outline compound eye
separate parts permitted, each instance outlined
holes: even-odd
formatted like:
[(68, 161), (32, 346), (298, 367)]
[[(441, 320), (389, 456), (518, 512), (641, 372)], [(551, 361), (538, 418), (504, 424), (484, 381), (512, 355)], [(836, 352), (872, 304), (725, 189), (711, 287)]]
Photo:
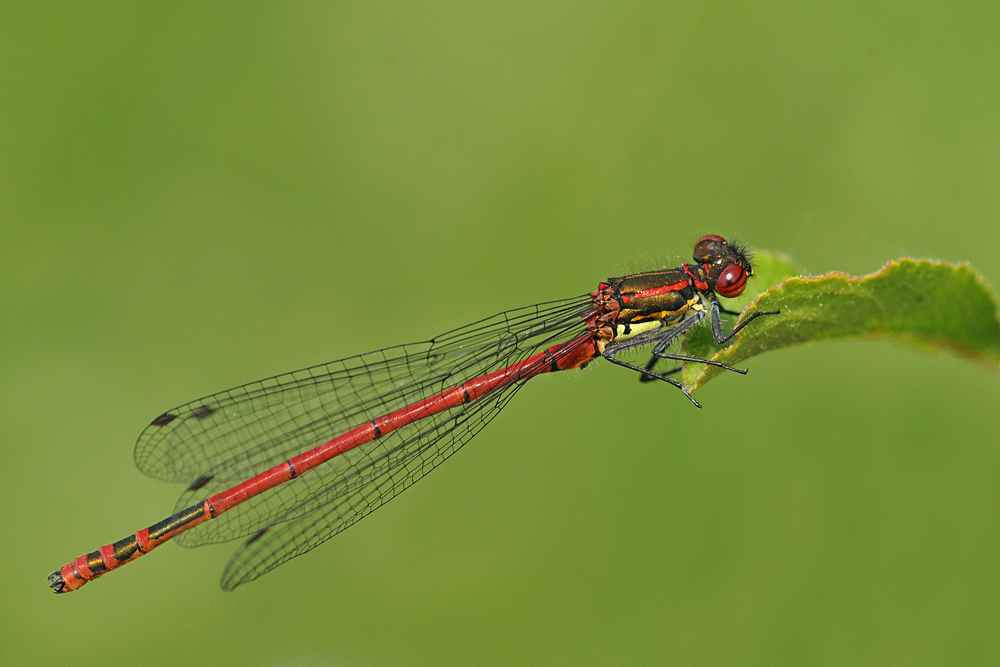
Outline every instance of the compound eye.
[(719, 277), (715, 286), (715, 290), (722, 296), (728, 298), (733, 298), (742, 294), (745, 288), (748, 276), (746, 272), (741, 265), (735, 263), (728, 266)]
[(726, 241), (721, 236), (715, 235), (707, 235), (700, 238), (694, 247), (693, 255), (695, 262), (700, 264), (711, 263), (720, 256), (726, 245)]

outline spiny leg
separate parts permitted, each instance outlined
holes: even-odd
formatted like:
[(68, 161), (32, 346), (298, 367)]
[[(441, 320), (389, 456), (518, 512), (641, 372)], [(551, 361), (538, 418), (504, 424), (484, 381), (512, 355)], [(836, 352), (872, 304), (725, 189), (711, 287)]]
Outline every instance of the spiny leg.
[(640, 373), (639, 382), (648, 382), (658, 379), (657, 375), (669, 375), (682, 371), (682, 366), (657, 374), (652, 372), (658, 360), (657, 351), (661, 352), (674, 340), (683, 335), (707, 315), (706, 311), (702, 310), (697, 312), (692, 316), (672, 326), (665, 326), (659, 331), (655, 331), (645, 336), (640, 336), (616, 345), (609, 351), (613, 355), (625, 350), (654, 343), (653, 354), (644, 369), (650, 374)]
[[(713, 335), (718, 345), (726, 343), (737, 333), (758, 317), (765, 315), (769, 315), (780, 314), (780, 311), (762, 311), (751, 314), (745, 321), (734, 327), (728, 335), (723, 336), (720, 319), (720, 314), (723, 310), (720, 305), (717, 299), (713, 297), (711, 309), (711, 318)], [(723, 311), (732, 314), (736, 314), (729, 311)]]
[(652, 371), (615, 358), (612, 353), (605, 352), (604, 358), (613, 363), (666, 382), (676, 387), (682, 391), (697, 408), (703, 407), (695, 400), (684, 386), (678, 382), (667, 377), (663, 374), (659, 374)]
[(748, 371), (744, 369), (738, 369), (716, 361), (700, 358), (681, 355), (677, 355), (654, 351), (654, 359), (667, 359), (685, 362), (701, 363), (721, 368), (746, 375)]
[[(734, 368), (720, 362), (694, 357), (664, 353), (667, 345), (680, 334), (685, 332), (696, 321), (692, 321), (680, 331), (673, 331), (671, 335), (662, 340), (654, 347), (652, 356), (645, 368), (646, 373), (640, 375), (640, 382), (648, 382), (658, 378), (652, 371), (659, 359), (669, 359), (683, 362), (702, 363), (718, 367), (745, 375), (747, 370)], [(742, 314), (723, 308), (715, 298), (712, 307), (712, 322), (713, 334), (718, 344), (722, 344), (726, 342), (753, 320), (762, 315), (780, 314), (780, 311), (763, 311), (752, 314), (746, 321), (735, 327), (727, 336), (723, 336), (719, 317), (719, 313), (736, 316)], [(680, 371), (682, 367), (678, 367), (662, 374), (672, 374)]]
[[(656, 355), (652, 355), (645, 367), (645, 371), (652, 371), (659, 359)], [(645, 373), (641, 373), (639, 376), (639, 382), (651, 382), (657, 379), (656, 377), (649, 375)], [(679, 366), (678, 367), (665, 371), (659, 374), (666, 375), (671, 375), (681, 371), (683, 367)]]

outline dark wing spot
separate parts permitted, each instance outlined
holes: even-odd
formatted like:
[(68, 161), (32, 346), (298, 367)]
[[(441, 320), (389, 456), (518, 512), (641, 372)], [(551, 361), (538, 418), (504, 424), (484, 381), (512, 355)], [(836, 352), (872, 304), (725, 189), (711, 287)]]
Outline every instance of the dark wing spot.
[(163, 426), (169, 423), (175, 419), (178, 416), (173, 414), (168, 413), (164, 413), (152, 421), (151, 425), (156, 426)]
[(195, 418), (199, 419), (203, 419), (214, 413), (214, 409), (208, 406), (201, 406), (194, 409), (192, 413)]
[(192, 482), (189, 486), (187, 490), (190, 491), (194, 491), (200, 489), (213, 479), (213, 475), (202, 475)]
[(262, 537), (266, 533), (267, 529), (265, 528), (256, 533), (246, 541), (245, 546), (248, 546), (256, 541)]

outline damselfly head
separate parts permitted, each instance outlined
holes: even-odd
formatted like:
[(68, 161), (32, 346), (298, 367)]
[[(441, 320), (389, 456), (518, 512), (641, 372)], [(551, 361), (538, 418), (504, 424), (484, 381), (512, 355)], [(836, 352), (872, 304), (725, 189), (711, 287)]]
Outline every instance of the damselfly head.
[(695, 244), (693, 256), (694, 260), (705, 268), (708, 274), (709, 285), (720, 295), (727, 298), (733, 298), (743, 294), (748, 278), (753, 275), (752, 256), (744, 247), (735, 242), (730, 244), (723, 237), (715, 235), (705, 235)]

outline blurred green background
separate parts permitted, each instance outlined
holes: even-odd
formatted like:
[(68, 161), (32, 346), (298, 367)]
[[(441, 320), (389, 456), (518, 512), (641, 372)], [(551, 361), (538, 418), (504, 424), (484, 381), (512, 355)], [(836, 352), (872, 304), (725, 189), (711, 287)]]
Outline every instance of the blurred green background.
[(1000, 388), (998, 376), (950, 355), (926, 356), (886, 343), (822, 343), (751, 359), (748, 377), (723, 376), (698, 393), (700, 412), (669, 387), (639, 384), (633, 374), (606, 364), (533, 381), (475, 441), (415, 488), (325, 546), (228, 595), (216, 583), (235, 544), (188, 551), (171, 546), (72, 595), (51, 596), (44, 577), (70, 559), (167, 516), (180, 489), (142, 477), (132, 466), (132, 444), (144, 425), (166, 408), (250, 380), (398, 343), (420, 340), (503, 309), (588, 292), (603, 278), (685, 259), (698, 236), (714, 232), (790, 253), (811, 271), (870, 272), (898, 255), (966, 261), (1000, 285), (1000, 7), (995, 3), (366, 3), (17, 4), (4, 9), (0, 90), (0, 427), (3, 576), (0, 636), (5, 664), (418, 665), (543, 664), (602, 665), (994, 664), (1000, 660)]

